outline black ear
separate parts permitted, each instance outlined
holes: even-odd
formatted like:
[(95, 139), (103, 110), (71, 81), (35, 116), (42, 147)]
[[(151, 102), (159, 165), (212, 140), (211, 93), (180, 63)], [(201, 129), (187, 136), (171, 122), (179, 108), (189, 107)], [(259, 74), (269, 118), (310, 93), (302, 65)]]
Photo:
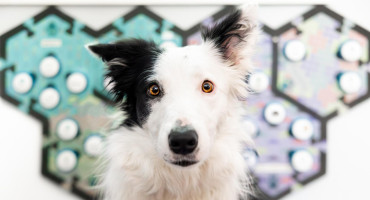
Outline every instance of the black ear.
[(129, 122), (139, 124), (136, 111), (138, 85), (140, 84), (152, 73), (155, 61), (161, 52), (157, 45), (152, 42), (136, 39), (131, 39), (108, 44), (103, 44), (91, 45), (87, 47), (90, 51), (102, 59), (107, 66), (107, 70), (105, 77), (109, 79), (112, 87), (110, 92), (114, 95), (115, 102), (121, 106), (122, 110), (127, 111)]
[(115, 58), (118, 58), (119, 56), (117, 49), (117, 44), (119, 47), (119, 44), (115, 43), (111, 44), (100, 44), (87, 46), (87, 47), (92, 53), (101, 58), (105, 62), (110, 61)]
[(202, 33), (202, 37), (205, 43), (210, 43), (219, 50), (223, 58), (227, 61), (232, 65), (237, 65), (241, 63), (244, 59), (249, 58), (249, 55), (253, 49), (257, 39), (258, 31), (258, 27), (257, 14), (258, 6), (254, 4), (252, 5), (248, 5), (241, 7), (232, 13), (227, 16), (222, 20), (211, 27), (203, 28)]

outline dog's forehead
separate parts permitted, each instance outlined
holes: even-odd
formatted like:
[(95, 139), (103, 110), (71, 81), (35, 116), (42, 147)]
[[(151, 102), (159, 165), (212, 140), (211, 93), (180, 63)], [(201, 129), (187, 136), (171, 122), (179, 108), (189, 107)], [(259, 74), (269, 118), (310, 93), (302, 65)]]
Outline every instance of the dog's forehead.
[(211, 49), (204, 45), (195, 45), (193, 46), (188, 46), (182, 47), (170, 48), (164, 51), (159, 57), (156, 63), (155, 71), (158, 76), (174, 76), (175, 74), (184, 75), (192, 75), (203, 74), (213, 69), (216, 64), (218, 59), (216, 58), (214, 50)]

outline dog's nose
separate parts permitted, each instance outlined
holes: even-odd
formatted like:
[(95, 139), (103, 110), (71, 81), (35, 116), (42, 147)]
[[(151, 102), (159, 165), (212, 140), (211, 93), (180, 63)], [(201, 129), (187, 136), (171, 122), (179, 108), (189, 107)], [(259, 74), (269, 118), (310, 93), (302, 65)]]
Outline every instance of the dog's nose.
[(172, 151), (177, 154), (186, 155), (192, 153), (197, 146), (198, 142), (198, 136), (195, 130), (172, 130), (170, 134), (169, 135), (168, 142), (169, 140), (169, 146)]

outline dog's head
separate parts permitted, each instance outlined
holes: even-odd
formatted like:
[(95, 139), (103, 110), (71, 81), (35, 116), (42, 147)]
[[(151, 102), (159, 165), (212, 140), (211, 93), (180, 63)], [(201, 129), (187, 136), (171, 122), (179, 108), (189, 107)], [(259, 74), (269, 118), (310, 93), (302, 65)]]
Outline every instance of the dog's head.
[(153, 43), (142, 40), (134, 39), (108, 44), (101, 44), (89, 46), (91, 51), (101, 57), (108, 67), (106, 77), (111, 80), (112, 87), (111, 91), (114, 95), (116, 101), (127, 114), (128, 117), (123, 124), (127, 126), (136, 126), (142, 128), (152, 139), (158, 155), (169, 163), (182, 166), (188, 166), (206, 160), (212, 147), (215, 137), (219, 132), (224, 120), (230, 115), (230, 110), (240, 98), (244, 98), (247, 92), (245, 78), (251, 68), (249, 61), (257, 33), (256, 6), (252, 5), (237, 10), (212, 27), (202, 28), (203, 45), (174, 48), (161, 49)]

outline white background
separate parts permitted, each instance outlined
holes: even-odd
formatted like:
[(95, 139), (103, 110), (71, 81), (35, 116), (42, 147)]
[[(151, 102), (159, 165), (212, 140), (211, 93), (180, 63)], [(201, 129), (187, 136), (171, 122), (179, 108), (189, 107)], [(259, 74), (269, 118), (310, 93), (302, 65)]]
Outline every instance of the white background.
[[(284, 198), (286, 200), (345, 200), (352, 199), (356, 200), (369, 199), (370, 161), (370, 99), (329, 122), (328, 127), (328, 163), (326, 175), (310, 184), (303, 189)], [(41, 176), (40, 170), (41, 150), (41, 123), (19, 111), (14, 107), (0, 98), (0, 200), (21, 200), (25, 199), (46, 200), (73, 200), (78, 198), (62, 190), (52, 182)], [(132, 7), (123, 6), (87, 7), (81, 7), (63, 6), (62, 10), (81, 21), (97, 29), (128, 12)], [(220, 7), (216, 6), (190, 7), (174, 7), (156, 6), (150, 8), (155, 12), (172, 21), (182, 28), (189, 28), (201, 19), (215, 12)], [(329, 4), (330, 8), (370, 30), (370, 2), (366, 0), (338, 0)], [(6, 32), (44, 9), (43, 5), (25, 7), (17, 6), (0, 6), (0, 34)], [(283, 7), (279, 9), (263, 6), (260, 15), (261, 21), (275, 29), (294, 17), (306, 11), (309, 7)], [(272, 1), (261, 1), (267, 3), (275, 2), (286, 3), (295, 1)], [(112, 0), (107, 2), (130, 2), (128, 1), (116, 1)], [(7, 2), (0, 0), (0, 5)], [(187, 14), (191, 8), (191, 16)], [(299, 0), (296, 2), (311, 2)], [(87, 1), (77, 1), (85, 3)], [(69, 3), (73, 1), (64, 1)]]

